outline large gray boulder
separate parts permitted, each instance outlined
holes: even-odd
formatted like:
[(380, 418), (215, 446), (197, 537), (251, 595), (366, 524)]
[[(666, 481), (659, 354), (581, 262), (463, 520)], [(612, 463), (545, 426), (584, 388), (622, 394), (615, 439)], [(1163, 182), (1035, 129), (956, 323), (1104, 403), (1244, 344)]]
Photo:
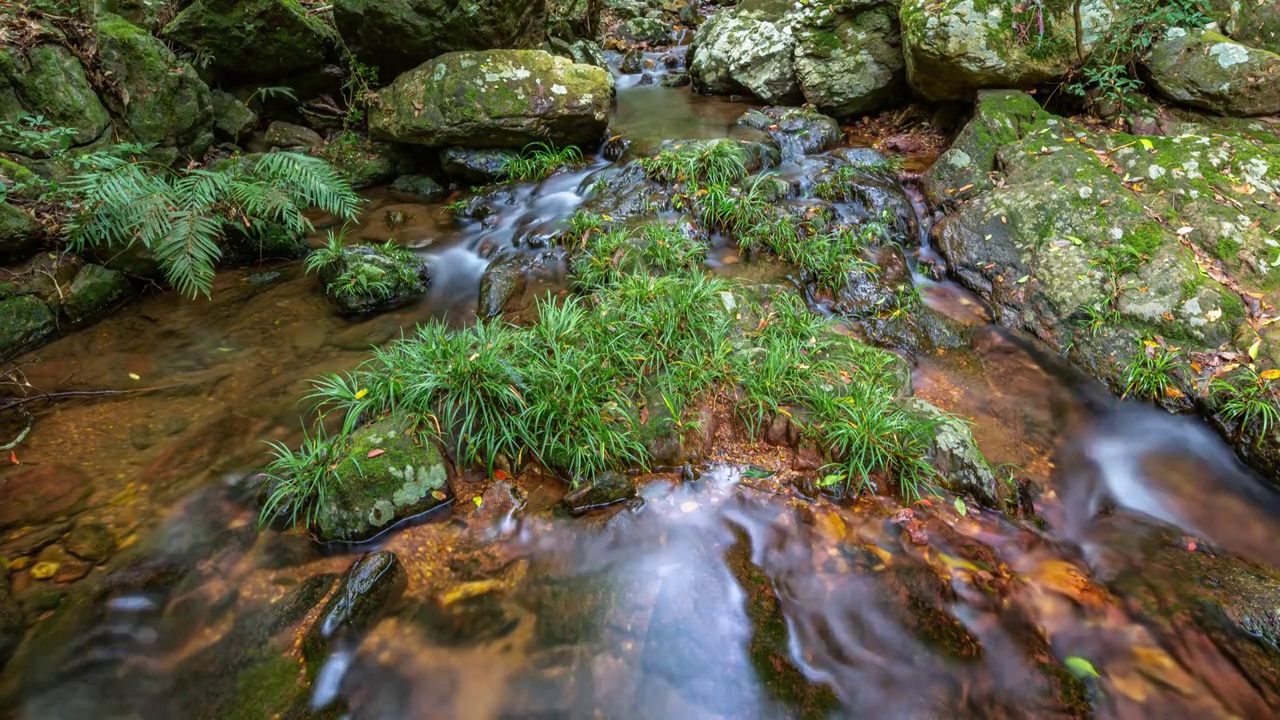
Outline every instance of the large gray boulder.
[(918, 94), (931, 101), (969, 100), (982, 88), (1028, 88), (1063, 77), (1071, 68), (1086, 59), (1119, 18), (1113, 0), (1082, 0), (1080, 6), (1081, 37), (1076, 38), (1076, 20), (1072, 2), (1028, 3), (1016, 6), (979, 0), (901, 0), (902, 38), (909, 81)]
[(369, 114), (370, 135), (378, 139), (433, 147), (518, 148), (537, 141), (593, 147), (604, 135), (614, 95), (614, 82), (607, 69), (577, 64), (565, 58), (529, 49), (447, 53), (405, 74), (378, 93), (380, 106)]
[(1170, 28), (1162, 40), (1154, 46), (1144, 61), (1152, 83), (1162, 94), (1173, 100), (1224, 115), (1239, 117), (1267, 115), (1280, 112), (1280, 55), (1243, 45), (1213, 31)]
[(870, 111), (899, 99), (905, 94), (905, 66), (899, 37), (897, 0), (845, 0), (814, 6), (767, 0), (747, 0), (737, 7), (717, 12), (699, 29), (691, 53), (690, 74), (697, 91), (715, 94), (749, 94), (769, 103), (784, 104), (806, 101), (826, 112), (840, 116)]
[(1208, 0), (1208, 13), (1215, 19), (1226, 34), (1237, 42), (1276, 53), (1280, 53), (1280, 4), (1270, 0)]
[(333, 8), (335, 25), (344, 42), (360, 60), (378, 68), (384, 78), (390, 79), (444, 53), (469, 50), (536, 48), (546, 39), (547, 7), (545, 0), (473, 0), (466, 2), (451, 0), (335, 0)]

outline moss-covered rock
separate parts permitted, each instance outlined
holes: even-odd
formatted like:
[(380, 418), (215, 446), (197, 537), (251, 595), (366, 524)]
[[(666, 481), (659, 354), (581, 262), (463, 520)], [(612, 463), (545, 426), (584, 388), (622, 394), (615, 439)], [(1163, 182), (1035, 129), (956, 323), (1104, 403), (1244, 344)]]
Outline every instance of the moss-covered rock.
[(43, 235), (40, 224), (30, 215), (21, 209), (7, 202), (0, 202), (0, 262), (20, 259), (38, 245)]
[(0, 302), (0, 359), (7, 359), (26, 349), (36, 345), (54, 333), (56, 326), (55, 317), (48, 307), (36, 297), (29, 295), (21, 295)]
[(628, 20), (621, 25), (618, 30), (621, 36), (634, 42), (643, 42), (655, 45), (669, 44), (672, 37), (672, 29), (669, 24), (661, 20), (645, 17), (639, 17)]
[(403, 174), (411, 172), (419, 165), (410, 147), (383, 142), (372, 142), (365, 138), (360, 138), (353, 142), (340, 136), (312, 152), (329, 161), (348, 181), (356, 189), (362, 189), (386, 183)]
[(256, 113), (232, 94), (222, 90), (216, 89), (211, 91), (211, 98), (215, 133), (225, 139), (235, 142), (252, 131), (257, 126), (259, 119)]
[(901, 7), (902, 38), (909, 81), (918, 94), (931, 101), (969, 100), (979, 88), (1028, 88), (1060, 78), (1089, 55), (1119, 18), (1113, 0), (1082, 0), (1079, 21), (1082, 35), (1076, 38), (1075, 0), (1046, 0), (1040, 3), (1012, 6), (990, 0), (903, 0)]
[(1280, 54), (1280, 6), (1273, 2), (1252, 0), (1208, 0), (1208, 13), (1216, 20), (1227, 35), (1240, 43)]
[(133, 288), (123, 273), (93, 264), (86, 264), (82, 266), (67, 290), (61, 306), (62, 314), (72, 323), (81, 323), (91, 320), (112, 309), (118, 302), (132, 293)]
[(954, 492), (966, 494), (988, 505), (997, 504), (1001, 499), (1002, 490), (989, 463), (978, 448), (971, 431), (965, 421), (945, 413), (935, 406), (916, 397), (907, 404), (925, 417), (935, 419), (938, 424), (932, 460), (948, 487)]
[[(23, 49), (12, 45), (0, 51), (0, 122), (20, 123), (25, 116), (41, 116), (49, 127), (65, 127), (75, 131), (68, 139), (72, 147), (85, 146), (103, 139), (110, 124), (110, 116), (90, 84), (77, 57), (63, 45), (50, 42)], [(0, 151), (27, 157), (47, 157), (50, 152), (22, 147), (15, 137), (0, 137)]]
[(161, 152), (172, 152), (179, 156), (198, 157), (204, 154), (213, 141), (213, 110), (210, 90), (190, 65), (177, 59), (167, 46), (147, 32), (116, 15), (105, 13), (99, 16), (97, 27), (98, 60), (104, 73), (109, 73), (119, 92), (105, 94), (111, 109), (122, 121), (116, 128), (137, 142), (156, 145)]
[(444, 458), (433, 442), (421, 437), (396, 418), (389, 418), (357, 431), (352, 435), (336, 468), (340, 480), (318, 508), (317, 520), (313, 529), (320, 540), (350, 542), (369, 539), (401, 520), (427, 511), (451, 499), (453, 495)]
[(431, 177), (424, 175), (401, 175), (392, 184), (392, 191), (398, 195), (410, 198), (416, 202), (430, 203), (442, 200), (449, 193)]
[(377, 139), (435, 147), (458, 146), (483, 148), (502, 147), (519, 148), (536, 141), (592, 147), (603, 137), (614, 95), (613, 77), (603, 68), (577, 64), (542, 51), (500, 50), (448, 53), (398, 77), (394, 83), (379, 93), (380, 107), (370, 112), (370, 134)]
[(548, 0), (548, 21), (547, 26), (549, 36), (571, 42), (579, 40), (594, 41), (598, 39), (601, 33), (600, 12), (603, 4), (594, 0)]
[(1143, 61), (1152, 83), (1162, 94), (1173, 100), (1221, 114), (1240, 117), (1266, 115), (1280, 112), (1280, 55), (1245, 46), (1213, 31), (1172, 28), (1151, 50)]
[(529, 49), (541, 46), (546, 37), (547, 9), (545, 0), (479, 0), (462, 3), (446, 0), (336, 0), (333, 7), (334, 22), (344, 42), (360, 60), (378, 68), (384, 78), (390, 79), (443, 54), (451, 52), (505, 48), (514, 49)]
[(291, 74), (318, 67), (324, 59), (330, 42), (327, 28), (320, 19), (308, 16), (305, 8), (296, 0), (196, 0), (179, 14), (163, 30), (164, 37), (209, 59), (209, 68), (220, 78), (236, 81), (277, 81)]
[(264, 137), (268, 145), (282, 149), (297, 150), (317, 147), (323, 144), (323, 138), (312, 129), (298, 125), (281, 121), (274, 121), (269, 125)]
[(578, 514), (626, 500), (634, 496), (636, 492), (635, 480), (623, 473), (609, 471), (601, 473), (575, 488), (564, 497), (562, 501), (565, 507), (573, 514)]
[(424, 294), (430, 282), (429, 265), (419, 257), (389, 242), (379, 245), (357, 245), (343, 248), (341, 257), (320, 268), (320, 279), (324, 286), (326, 296), (343, 314), (363, 314), (387, 310), (403, 305)]
[(978, 91), (974, 119), (963, 128), (950, 147), (923, 176), (923, 183), (927, 198), (932, 205), (941, 205), (962, 200), (992, 188), (990, 175), (996, 168), (996, 153), (999, 148), (1020, 140), (1038, 119), (1046, 115), (1032, 97), (1020, 91), (1006, 90)]
[(902, 100), (907, 96), (905, 61), (903, 55), (897, 3), (874, 3), (838, 14), (834, 19), (811, 23), (797, 32), (794, 62), (797, 78), (806, 101), (824, 111), (840, 117), (871, 111)]

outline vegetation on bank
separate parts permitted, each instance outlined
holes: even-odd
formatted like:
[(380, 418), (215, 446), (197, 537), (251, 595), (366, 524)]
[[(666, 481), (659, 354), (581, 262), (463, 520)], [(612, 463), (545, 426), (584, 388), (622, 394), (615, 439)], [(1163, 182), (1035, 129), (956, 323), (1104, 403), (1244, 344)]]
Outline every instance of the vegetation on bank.
[(653, 460), (646, 442), (659, 432), (685, 439), (697, 429), (698, 412), (716, 397), (728, 398), (746, 431), (758, 437), (779, 413), (786, 414), (829, 459), (827, 483), (872, 490), (878, 479), (891, 479), (904, 498), (918, 498), (936, 478), (928, 459), (938, 421), (901, 404), (903, 378), (898, 357), (836, 333), (792, 292), (757, 299), (729, 281), (708, 276), (692, 262), (699, 252), (670, 227), (648, 226), (630, 234), (618, 230), (593, 234), (575, 265), (581, 285), (595, 291), (558, 303), (549, 298), (539, 304), (536, 324), (521, 328), (496, 321), (454, 331), (437, 322), (420, 327), (416, 335), (375, 351), (375, 357), (353, 372), (318, 380), (311, 398), (319, 401), (321, 417), (341, 417), (343, 429), (331, 436), (313, 434), (298, 452), (276, 446), (277, 459), (268, 470), (278, 497), (269, 507), (307, 508), (323, 498), (328, 483), (344, 481), (325, 469), (342, 456), (355, 428), (391, 413), (408, 419), (421, 433), (450, 447), (460, 465), (515, 469), (531, 461), (577, 484), (608, 470), (647, 469)]

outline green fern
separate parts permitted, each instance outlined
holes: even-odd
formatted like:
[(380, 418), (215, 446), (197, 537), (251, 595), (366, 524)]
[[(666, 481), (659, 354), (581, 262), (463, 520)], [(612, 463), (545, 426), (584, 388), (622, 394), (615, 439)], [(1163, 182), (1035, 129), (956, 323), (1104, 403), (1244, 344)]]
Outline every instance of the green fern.
[(104, 153), (86, 157), (85, 171), (71, 179), (65, 187), (77, 211), (69, 224), (69, 238), (74, 248), (144, 246), (155, 254), (168, 281), (185, 296), (209, 295), (224, 240), (229, 229), (262, 231), (273, 225), (297, 236), (314, 229), (304, 212), (315, 207), (351, 221), (361, 200), (333, 167), (321, 159), (292, 153), (270, 153), (257, 159), (236, 161), (218, 170), (198, 169), (178, 171), (157, 163), (127, 159)]

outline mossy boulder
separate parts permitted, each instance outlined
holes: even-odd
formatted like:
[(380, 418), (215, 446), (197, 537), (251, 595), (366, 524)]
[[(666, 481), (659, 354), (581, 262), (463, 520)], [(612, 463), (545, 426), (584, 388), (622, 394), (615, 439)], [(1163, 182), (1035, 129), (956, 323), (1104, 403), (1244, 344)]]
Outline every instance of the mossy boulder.
[(43, 235), (42, 227), (32, 216), (23, 210), (7, 202), (0, 202), (0, 262), (16, 260), (20, 259), (38, 245)]
[[(50, 42), (23, 49), (12, 45), (0, 51), (0, 122), (19, 123), (26, 116), (42, 116), (49, 127), (65, 127), (75, 131), (67, 140), (72, 147), (83, 147), (105, 139), (111, 123), (110, 115), (93, 89), (78, 58), (64, 45)], [(49, 152), (37, 149), (24, 148), (12, 137), (2, 137), (0, 141), (0, 151), (28, 158), (48, 157)]]
[(106, 97), (111, 110), (121, 121), (116, 128), (137, 142), (156, 145), (159, 151), (189, 157), (200, 157), (213, 142), (213, 108), (210, 90), (192, 66), (177, 59), (167, 46), (149, 33), (118, 16), (106, 13), (100, 15), (97, 26), (98, 58), (102, 71), (110, 75), (119, 93), (107, 93)]
[(216, 134), (226, 140), (237, 141), (243, 136), (247, 136), (258, 124), (259, 118), (257, 114), (244, 103), (230, 93), (219, 89), (211, 90), (211, 98), (214, 120), (214, 129)]
[(921, 415), (937, 421), (934, 448), (931, 459), (940, 473), (946, 486), (954, 492), (966, 494), (984, 504), (995, 505), (1007, 491), (1001, 488), (989, 463), (978, 448), (970, 429), (964, 420), (948, 414), (924, 400), (913, 398), (906, 404)]
[(738, 124), (768, 133), (776, 139), (785, 154), (791, 155), (820, 153), (839, 143), (843, 136), (839, 124), (832, 118), (808, 108), (768, 107), (760, 110), (750, 110), (738, 120)]
[(902, 98), (905, 90), (905, 68), (898, 28), (898, 2), (887, 0), (846, 0), (818, 5), (757, 0), (715, 13), (699, 29), (691, 51), (690, 74), (696, 91), (718, 94), (746, 93), (770, 103), (787, 104), (803, 99), (824, 111), (840, 116), (875, 110)]
[(529, 49), (541, 46), (546, 37), (547, 5), (545, 0), (476, 0), (462, 3), (452, 0), (336, 0), (333, 7), (334, 23), (344, 42), (360, 60), (378, 68), (384, 78), (390, 79), (445, 53), (472, 50), (507, 49)]
[(381, 140), (434, 147), (519, 148), (537, 141), (594, 148), (604, 134), (613, 100), (614, 82), (607, 69), (577, 64), (535, 49), (447, 53), (405, 74), (379, 93), (380, 106), (369, 114), (370, 135)]
[(196, 0), (175, 17), (164, 29), (163, 34), (166, 38), (209, 59), (209, 68), (218, 78), (238, 82), (276, 82), (292, 74), (317, 68), (325, 58), (330, 44), (329, 31), (319, 18), (308, 16), (306, 9), (296, 0)]
[(549, 36), (571, 42), (578, 40), (596, 41), (601, 33), (600, 12), (604, 4), (594, 0), (548, 0), (548, 21), (547, 26)]
[(112, 309), (118, 302), (132, 294), (133, 289), (127, 278), (123, 273), (93, 264), (85, 264), (79, 270), (63, 298), (61, 312), (72, 323), (82, 323), (93, 319)]
[(350, 439), (336, 469), (339, 481), (319, 508), (313, 531), (320, 540), (350, 542), (366, 540), (380, 533), (399, 521), (423, 513), (453, 498), (447, 463), (435, 443), (415, 432), (401, 420), (388, 418), (356, 431)]
[(908, 80), (917, 93), (929, 101), (969, 101), (980, 88), (1028, 88), (1059, 79), (1090, 54), (1120, 18), (1112, 0), (1084, 0), (1080, 4), (1080, 38), (1076, 36), (1075, 0), (1046, 0), (1042, 3), (1013, 5), (985, 0), (902, 0), (900, 17)]
[(364, 314), (388, 310), (410, 302), (425, 293), (430, 281), (429, 266), (424, 260), (392, 243), (386, 243), (379, 245), (357, 245), (344, 248), (339, 259), (321, 268), (320, 276), (327, 298), (344, 314)]
[(56, 329), (55, 317), (48, 307), (36, 297), (29, 295), (22, 295), (0, 301), (0, 360), (7, 359), (40, 343), (53, 334)]
[(386, 183), (400, 175), (412, 171), (419, 164), (410, 147), (391, 143), (375, 142), (362, 138), (355, 142), (346, 142), (340, 137), (317, 149), (313, 153), (329, 161), (348, 181), (354, 189), (362, 189)]
[(897, 3), (885, 2), (867, 4), (845, 3), (856, 8), (838, 14), (831, 20), (812, 21), (797, 31), (794, 62), (797, 79), (807, 102), (830, 114), (841, 117), (872, 111), (906, 99), (908, 94)]
[(936, 206), (962, 200), (993, 188), (990, 175), (996, 168), (996, 155), (999, 148), (1020, 140), (1039, 118), (1047, 115), (1030, 95), (1016, 90), (985, 90), (978, 92), (974, 119), (965, 125), (948, 150), (940, 156), (923, 177), (923, 186), (930, 204)]
[(1267, 115), (1280, 112), (1280, 55), (1240, 44), (1214, 31), (1171, 28), (1146, 56), (1144, 64), (1152, 83), (1160, 93), (1173, 100), (1224, 115), (1240, 117)]
[(1280, 53), (1280, 4), (1266, 0), (1208, 0), (1208, 11), (1228, 36), (1240, 43), (1275, 53)]
[(638, 17), (626, 21), (619, 27), (617, 32), (623, 37), (634, 42), (642, 42), (654, 45), (669, 44), (672, 38), (672, 28), (669, 24), (661, 20), (645, 17)]

